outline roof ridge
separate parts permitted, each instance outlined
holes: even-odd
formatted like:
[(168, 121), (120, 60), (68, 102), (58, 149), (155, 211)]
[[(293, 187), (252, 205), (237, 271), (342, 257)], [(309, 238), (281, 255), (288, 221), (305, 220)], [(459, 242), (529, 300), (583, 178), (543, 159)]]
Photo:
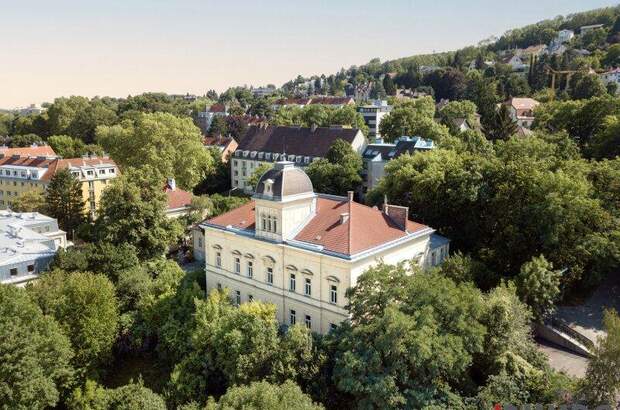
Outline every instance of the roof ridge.
[(351, 243), (353, 235), (352, 234), (352, 211), (353, 207), (351, 205), (353, 201), (352, 200), (348, 200), (349, 215), (348, 222), (348, 234), (347, 247), (347, 251), (350, 255), (351, 251)]

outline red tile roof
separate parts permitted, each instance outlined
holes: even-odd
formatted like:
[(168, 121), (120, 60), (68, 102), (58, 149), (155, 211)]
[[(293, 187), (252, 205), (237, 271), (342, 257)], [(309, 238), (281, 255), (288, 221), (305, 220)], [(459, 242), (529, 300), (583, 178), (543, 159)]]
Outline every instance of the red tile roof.
[[(425, 225), (410, 221), (407, 222), (407, 232), (401, 230), (392, 219), (380, 210), (357, 203), (323, 197), (318, 197), (316, 214), (293, 239), (299, 241), (322, 246), (325, 250), (346, 255), (354, 255), (404, 237), (411, 233), (429, 228)], [(210, 224), (222, 227), (232, 226), (233, 228), (255, 230), (255, 203), (252, 201), (238, 208), (206, 221)], [(348, 219), (341, 224), (340, 220), (343, 213), (348, 213)]]
[(331, 97), (313, 97), (311, 101), (311, 104), (338, 105), (343, 105), (354, 104), (353, 98), (349, 97)]
[(0, 154), (4, 154), (6, 156), (16, 155), (27, 156), (57, 156), (51, 146), (44, 145), (40, 146), (22, 147), (16, 148), (0, 147)]
[(211, 105), (209, 109), (209, 112), (216, 113), (225, 113), (226, 111), (226, 106), (223, 104), (217, 103), (212, 105)]
[(172, 189), (168, 183), (164, 187), (164, 191), (167, 197), (167, 209), (170, 210), (188, 207), (190, 206), (192, 198), (192, 193), (176, 188)]
[(76, 167), (100, 165), (108, 165), (116, 167), (115, 161), (105, 157), (101, 158), (74, 158), (70, 159), (46, 158), (43, 156), (22, 156), (14, 155), (0, 158), (0, 165), (11, 165), (41, 168), (47, 168), (48, 170), (41, 178), (42, 181), (49, 181), (58, 170), (72, 167)]

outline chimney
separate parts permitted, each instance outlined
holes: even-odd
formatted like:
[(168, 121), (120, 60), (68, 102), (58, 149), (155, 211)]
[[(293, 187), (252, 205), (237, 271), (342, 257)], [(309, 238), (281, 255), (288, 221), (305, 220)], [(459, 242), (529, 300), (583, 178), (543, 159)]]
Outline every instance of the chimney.
[(399, 206), (395, 205), (391, 205), (386, 203), (384, 205), (384, 213), (398, 226), (403, 230), (406, 230), (406, 225), (408, 218), (408, 207)]
[(176, 183), (174, 178), (168, 178), (167, 181), (167, 185), (169, 186), (170, 190), (175, 191), (176, 189)]
[(353, 202), (354, 192), (355, 191), (349, 191), (347, 192), (348, 198), (348, 202)]
[(340, 223), (341, 225), (345, 223), (349, 220), (349, 213), (341, 213), (340, 216)]

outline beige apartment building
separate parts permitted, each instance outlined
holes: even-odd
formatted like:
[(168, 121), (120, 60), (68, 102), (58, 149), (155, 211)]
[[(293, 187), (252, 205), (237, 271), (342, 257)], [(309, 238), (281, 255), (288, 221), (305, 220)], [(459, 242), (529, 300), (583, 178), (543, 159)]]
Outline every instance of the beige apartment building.
[(449, 241), (435, 233), (430, 227), (408, 220), (408, 208), (385, 204), (382, 210), (354, 202), (352, 193), (347, 198), (314, 193), (310, 180), (303, 170), (294, 166), (292, 162), (281, 161), (262, 176), (252, 201), (223, 215), (204, 221), (194, 232), (194, 254), (197, 260), (204, 260), (207, 290), (227, 288), (236, 304), (257, 300), (273, 303), (277, 308), (277, 317), (281, 324), (304, 324), (314, 332), (327, 333), (348, 317), (345, 293), (365, 270), (381, 261), (392, 264), (407, 260), (425, 267), (440, 264), (448, 255)]
[(44, 191), (55, 173), (63, 169), (67, 169), (81, 182), (83, 199), (85, 203), (85, 212), (92, 217), (95, 217), (96, 208), (98, 204), (103, 190), (119, 173), (117, 165), (108, 157), (90, 157), (67, 159), (62, 159), (55, 156), (30, 156), (18, 155), (4, 156), (0, 155), (0, 209), (10, 208), (14, 200), (24, 192), (33, 191)]

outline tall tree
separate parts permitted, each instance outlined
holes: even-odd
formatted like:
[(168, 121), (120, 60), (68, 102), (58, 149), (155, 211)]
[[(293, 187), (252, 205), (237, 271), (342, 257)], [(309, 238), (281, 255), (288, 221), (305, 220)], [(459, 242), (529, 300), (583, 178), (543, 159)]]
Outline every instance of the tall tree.
[(83, 197), (82, 186), (79, 180), (70, 173), (69, 169), (62, 169), (53, 176), (47, 188), (46, 199), (46, 209), (49, 215), (57, 219), (61, 229), (65, 230), (71, 238), (76, 228), (85, 221), (84, 211), (85, 203)]
[(357, 189), (361, 182), (362, 161), (360, 155), (353, 150), (350, 144), (342, 140), (338, 139), (332, 145), (326, 154), (326, 158), (312, 162), (306, 171), (312, 182), (315, 191), (323, 193), (339, 195), (346, 195), (347, 191), (351, 191)]
[(112, 348), (116, 340), (119, 319), (118, 302), (116, 298), (114, 285), (105, 276), (78, 272), (70, 274), (57, 270), (52, 272), (44, 274), (29, 290), (32, 297), (39, 305), (45, 314), (55, 318), (69, 337), (76, 355), (73, 361), (81, 376), (97, 377), (103, 373), (112, 356)]
[(204, 149), (200, 131), (192, 122), (190, 118), (181, 118), (165, 113), (155, 113), (151, 114), (139, 114), (132, 120), (125, 120), (121, 124), (110, 127), (103, 126), (97, 129), (97, 140), (122, 168), (132, 167), (140, 169), (148, 167), (158, 170), (161, 175), (175, 178), (179, 186), (185, 189), (191, 189), (199, 182), (201, 178), (213, 165), (213, 159), (208, 151)]
[(527, 262), (523, 265), (517, 278), (517, 289), (522, 300), (530, 306), (534, 314), (536, 320), (541, 321), (554, 311), (555, 307), (555, 303), (560, 294), (560, 283), (561, 275), (559, 271), (553, 270), (553, 265), (547, 261), (542, 254), (538, 257), (533, 257), (531, 261)]
[(96, 241), (103, 243), (108, 242), (118, 245), (125, 244), (133, 246), (137, 251), (141, 259), (148, 259), (163, 255), (170, 245), (176, 241), (181, 233), (181, 228), (178, 223), (169, 220), (166, 216), (166, 197), (161, 187), (164, 180), (162, 176), (150, 168), (137, 169), (129, 168), (104, 191), (99, 204), (98, 215), (94, 228)]
[(295, 410), (320, 410), (324, 408), (321, 405), (315, 404), (294, 382), (288, 381), (280, 385), (275, 385), (261, 380), (261, 382), (254, 382), (248, 385), (231, 387), (217, 402), (211, 397), (205, 409), (212, 410), (217, 410), (251, 408), (255, 410), (288, 409)]
[(46, 207), (46, 202), (44, 194), (40, 191), (26, 191), (19, 195), (17, 199), (13, 200), (12, 209), (17, 212), (38, 212), (45, 213)]
[(511, 116), (508, 106), (504, 104), (502, 104), (494, 115), (489, 123), (485, 125), (484, 130), (485, 133), (488, 138), (493, 141), (500, 140), (506, 140), (517, 132), (518, 126)]
[(28, 296), (25, 290), (13, 286), (0, 285), (0, 377), (0, 402), (5, 409), (45, 409), (55, 407), (72, 382), (74, 371), (70, 363), (73, 356), (70, 341), (53, 317), (43, 314), (38, 306)]
[(392, 78), (389, 74), (385, 74), (383, 80), (383, 86), (385, 91), (388, 96), (392, 96), (396, 95), (396, 87)]

